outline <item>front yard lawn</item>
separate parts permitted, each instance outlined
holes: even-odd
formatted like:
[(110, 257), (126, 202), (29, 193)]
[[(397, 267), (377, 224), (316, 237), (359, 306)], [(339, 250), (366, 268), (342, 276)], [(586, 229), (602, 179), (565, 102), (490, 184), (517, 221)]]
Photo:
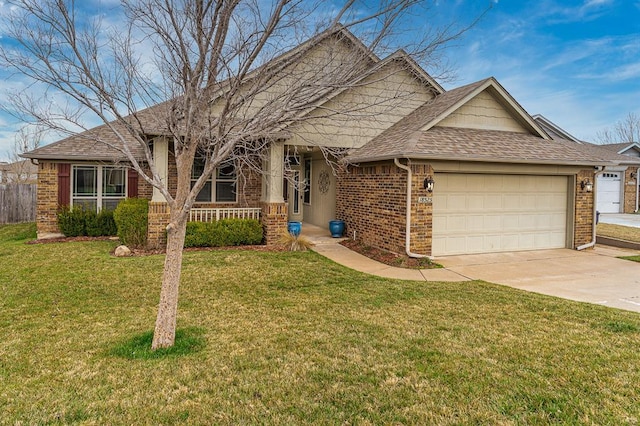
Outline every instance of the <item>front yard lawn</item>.
[(178, 322), (181, 333), (196, 340), (195, 350), (155, 358), (128, 356), (118, 349), (147, 338), (154, 324), (163, 256), (113, 258), (108, 253), (118, 242), (106, 241), (26, 245), (24, 239), (33, 238), (33, 225), (0, 225), (0, 424), (526, 424), (637, 424), (640, 420), (640, 314), (542, 296), (484, 282), (430, 283), (381, 279), (346, 269), (312, 252), (286, 253), (228, 250), (185, 253)]

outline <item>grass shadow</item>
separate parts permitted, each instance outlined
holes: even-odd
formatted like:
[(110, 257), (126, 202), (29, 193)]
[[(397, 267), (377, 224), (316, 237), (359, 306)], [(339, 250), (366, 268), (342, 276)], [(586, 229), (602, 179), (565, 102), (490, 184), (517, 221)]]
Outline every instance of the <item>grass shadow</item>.
[(205, 329), (196, 327), (189, 327), (176, 330), (175, 344), (171, 347), (152, 350), (153, 331), (151, 331), (136, 335), (123, 342), (118, 343), (108, 351), (108, 355), (128, 359), (140, 359), (145, 360), (169, 358), (189, 355), (201, 351), (206, 345), (206, 340), (204, 337)]

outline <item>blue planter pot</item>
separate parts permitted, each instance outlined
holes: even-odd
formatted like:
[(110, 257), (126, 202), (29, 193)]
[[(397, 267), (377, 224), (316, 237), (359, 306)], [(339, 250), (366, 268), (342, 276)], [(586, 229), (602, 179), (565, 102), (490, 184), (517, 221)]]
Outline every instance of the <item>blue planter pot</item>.
[(301, 232), (301, 222), (295, 221), (291, 221), (289, 222), (288, 223), (288, 231), (291, 235), (295, 236), (299, 236)]
[(337, 238), (339, 238), (343, 236), (345, 225), (344, 221), (340, 220), (333, 220), (329, 221), (329, 229), (332, 237)]

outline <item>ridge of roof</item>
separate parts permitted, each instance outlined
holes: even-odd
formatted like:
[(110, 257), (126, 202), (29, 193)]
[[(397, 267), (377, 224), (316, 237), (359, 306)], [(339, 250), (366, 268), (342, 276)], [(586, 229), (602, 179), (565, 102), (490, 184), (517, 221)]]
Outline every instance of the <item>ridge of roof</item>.
[(626, 151), (633, 147), (637, 147), (640, 151), (640, 144), (636, 142), (622, 142), (624, 143), (593, 144), (602, 148), (617, 152), (619, 154)]
[(564, 139), (573, 141), (577, 143), (583, 143), (579, 139), (572, 135), (568, 132), (542, 115), (540, 114), (536, 114), (531, 117), (537, 122), (542, 122), (542, 127), (546, 126), (550, 128), (553, 132), (559, 134)]
[[(22, 158), (39, 159), (63, 159), (72, 157), (104, 160), (109, 159), (120, 160), (126, 157), (117, 149), (122, 147), (122, 142), (108, 134), (110, 125), (119, 125), (115, 120), (109, 123), (105, 123), (39, 148), (22, 154)], [(293, 60), (329, 37), (339, 35), (347, 40), (368, 57), (374, 64), (371, 69), (383, 61), (350, 31), (343, 25), (338, 23), (291, 49), (277, 56), (264, 64), (249, 72), (249, 79), (265, 67), (274, 67)], [(169, 107), (179, 97), (175, 97), (132, 113), (122, 119), (141, 123), (146, 134), (155, 135), (167, 134), (167, 124), (161, 118), (165, 116), (164, 109)], [(82, 145), (87, 142), (98, 143), (97, 138), (105, 138), (104, 149), (95, 148), (91, 150), (87, 150), (75, 145)], [(123, 132), (125, 139), (135, 155), (142, 156), (142, 151), (138, 152), (134, 138)], [(219, 83), (221, 92), (228, 80)], [(370, 74), (365, 74), (358, 81), (365, 77)], [(283, 128), (274, 130), (278, 133)]]

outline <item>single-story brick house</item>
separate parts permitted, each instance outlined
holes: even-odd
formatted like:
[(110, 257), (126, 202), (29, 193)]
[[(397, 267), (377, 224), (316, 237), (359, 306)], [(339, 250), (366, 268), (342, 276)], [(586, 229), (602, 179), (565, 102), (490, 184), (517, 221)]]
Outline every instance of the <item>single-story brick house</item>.
[(597, 187), (597, 210), (602, 213), (634, 213), (639, 211), (639, 199), (638, 194), (640, 190), (640, 182), (638, 178), (638, 173), (640, 173), (640, 168), (637, 163), (640, 158), (640, 144), (636, 143), (616, 143), (601, 145), (601, 147), (617, 154), (629, 157), (629, 163), (621, 162), (619, 166), (607, 167), (604, 172), (599, 174), (596, 179)]
[[(339, 110), (340, 104), (359, 101), (358, 116), (322, 118), (299, 125), (291, 124), (269, 140), (263, 174), (241, 173), (232, 165), (219, 168), (198, 198), (191, 215), (197, 220), (214, 215), (256, 215), (264, 223), (266, 244), (273, 244), (286, 229), (287, 221), (300, 221), (327, 228), (329, 219), (344, 219), (348, 236), (391, 251), (430, 256), (568, 247), (578, 249), (590, 247), (594, 242), (595, 218), (593, 185), (596, 171), (605, 166), (617, 166), (627, 158), (600, 148), (552, 138), (493, 77), (446, 91), (405, 53), (401, 51), (382, 59), (367, 51), (370, 63), (359, 83), (326, 95), (317, 107), (326, 110)], [(124, 197), (143, 197), (151, 199), (148, 234), (151, 244), (161, 244), (168, 218), (167, 206), (160, 194), (130, 168), (120, 154), (100, 141), (115, 139), (105, 125), (40, 148), (23, 155), (38, 163), (38, 205), (37, 222), (39, 238), (57, 233), (56, 213), (61, 205), (82, 205), (97, 209), (111, 208)], [(364, 49), (361, 43), (344, 28), (326, 32), (296, 49), (297, 64), (319, 57), (325, 48), (338, 63), (346, 63), (351, 49)], [(172, 141), (163, 134), (149, 133), (155, 163), (161, 176), (175, 189), (176, 171), (172, 153)], [(319, 146), (346, 149), (342, 169), (331, 168)], [(283, 180), (285, 163), (291, 176)], [(196, 163), (194, 177), (199, 176)]]

